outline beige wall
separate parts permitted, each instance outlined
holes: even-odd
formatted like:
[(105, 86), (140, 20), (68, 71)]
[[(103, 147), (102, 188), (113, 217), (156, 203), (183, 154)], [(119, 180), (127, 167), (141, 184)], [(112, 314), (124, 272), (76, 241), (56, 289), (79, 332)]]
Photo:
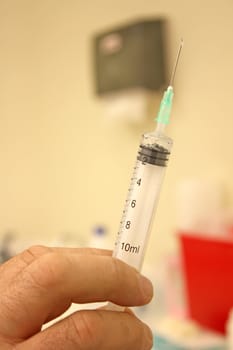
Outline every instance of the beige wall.
[(229, 202), (233, 205), (233, 104), (233, 19), (233, 0), (199, 0), (187, 1), (183, 0), (143, 1), (121, 0), (116, 1), (64, 0), (0, 0), (0, 180), (0, 234), (10, 228), (26, 236), (54, 237), (61, 232), (68, 231), (87, 234), (94, 223), (105, 223), (114, 235), (117, 230), (140, 135), (152, 127), (152, 122), (136, 127), (124, 125), (113, 126), (104, 120), (101, 106), (93, 91), (91, 69), (90, 40), (94, 32), (136, 17), (161, 15), (167, 18), (167, 50), (169, 68), (174, 60), (180, 36), (184, 36), (185, 44), (176, 80), (176, 93), (173, 114), (173, 121), (167, 133), (176, 141), (163, 190), (149, 253), (167, 251), (173, 246), (172, 233), (175, 227), (175, 208), (174, 189), (178, 181), (190, 176), (199, 176), (220, 179), (227, 190)]

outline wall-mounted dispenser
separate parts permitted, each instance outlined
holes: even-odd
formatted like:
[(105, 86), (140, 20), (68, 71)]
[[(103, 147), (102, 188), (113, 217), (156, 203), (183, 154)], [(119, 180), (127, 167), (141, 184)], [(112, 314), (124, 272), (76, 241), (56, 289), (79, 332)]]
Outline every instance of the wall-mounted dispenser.
[(94, 39), (94, 59), (95, 91), (100, 97), (104, 97), (106, 111), (110, 115), (126, 118), (132, 120), (140, 120), (145, 116), (148, 103), (148, 95), (164, 86), (165, 82), (164, 38), (164, 21), (161, 19), (149, 19), (132, 22), (103, 32), (96, 35)]

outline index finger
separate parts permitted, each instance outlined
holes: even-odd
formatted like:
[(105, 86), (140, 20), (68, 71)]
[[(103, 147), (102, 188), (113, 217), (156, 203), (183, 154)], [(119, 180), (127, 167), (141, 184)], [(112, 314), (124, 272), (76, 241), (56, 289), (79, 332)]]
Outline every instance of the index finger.
[(11, 281), (13, 281), (17, 275), (33, 262), (38, 259), (44, 255), (54, 252), (54, 253), (65, 254), (93, 255), (111, 256), (113, 251), (109, 250), (92, 248), (77, 248), (49, 247), (41, 245), (36, 245), (31, 247), (16, 255), (12, 258), (0, 266), (0, 279), (1, 281), (0, 286), (5, 290), (5, 286), (11, 284)]
[[(43, 256), (30, 265), (19, 275), (15, 278), (12, 288), (8, 288), (2, 296), (3, 300), (5, 295), (11, 296), (11, 310), (15, 310), (8, 318), (8, 322), (2, 323), (2, 329), (4, 329), (4, 334), (12, 333), (14, 328), (15, 337), (24, 338), (36, 333), (46, 321), (51, 313), (54, 314), (56, 309), (71, 302), (81, 303), (107, 301), (111, 301), (117, 304), (125, 306), (132, 306), (141, 305), (149, 302), (152, 297), (152, 286), (150, 282), (144, 278), (133, 268), (121, 261), (108, 256), (69, 254), (61, 254), (52, 252)], [(3, 315), (5, 310), (3, 302), (2, 307)]]

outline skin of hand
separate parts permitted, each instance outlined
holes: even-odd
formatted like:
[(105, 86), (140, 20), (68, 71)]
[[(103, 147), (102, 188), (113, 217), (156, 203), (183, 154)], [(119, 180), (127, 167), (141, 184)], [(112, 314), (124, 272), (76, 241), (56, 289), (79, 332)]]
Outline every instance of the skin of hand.
[[(92, 249), (60, 248), (50, 248), (42, 246), (33, 246), (0, 266), (0, 350), (127, 350), (150, 350), (153, 345), (151, 332), (148, 326), (141, 322), (127, 307), (147, 304), (151, 300), (153, 293), (152, 283), (133, 268), (121, 261), (112, 257), (110, 251)], [(79, 310), (42, 331), (43, 325), (61, 315), (74, 303), (102, 302), (109, 301), (126, 307), (124, 312), (109, 311), (103, 308), (96, 310)]]

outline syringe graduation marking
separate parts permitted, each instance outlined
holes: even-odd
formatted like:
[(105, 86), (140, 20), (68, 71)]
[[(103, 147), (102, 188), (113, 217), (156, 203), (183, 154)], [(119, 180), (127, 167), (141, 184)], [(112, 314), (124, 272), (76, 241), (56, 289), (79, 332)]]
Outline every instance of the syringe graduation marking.
[[(126, 199), (122, 217), (120, 222), (120, 226), (118, 234), (118, 239), (120, 239), (120, 236), (124, 228), (125, 229), (129, 229), (131, 226), (131, 222), (130, 220), (126, 220), (129, 208), (134, 208), (136, 205), (136, 200), (131, 199), (135, 184), (138, 179), (137, 173), (138, 171), (139, 165), (137, 162), (133, 169), (133, 174), (131, 178), (130, 185), (128, 191), (128, 195)], [(133, 206), (128, 204), (131, 202), (134, 202)], [(127, 225), (127, 222), (127, 221), (130, 222), (130, 224)], [(117, 241), (116, 246), (118, 243)], [(126, 228), (126, 225), (128, 226)]]
[[(117, 246), (119, 243), (120, 237), (123, 230), (124, 229), (129, 229), (130, 227), (126, 226), (128, 227), (124, 226), (127, 224), (126, 218), (127, 218), (128, 211), (130, 207), (128, 204), (131, 200), (132, 202), (132, 198), (131, 198), (135, 183), (136, 183), (136, 180), (138, 180), (137, 173), (139, 166), (138, 162), (134, 167), (133, 170), (133, 174), (131, 178), (130, 186), (128, 190), (128, 195), (125, 201), (125, 205), (120, 223), (119, 231), (118, 232), (118, 236), (117, 240), (115, 244)], [(129, 219), (130, 225), (131, 227), (131, 223)]]
[(127, 252), (134, 253), (134, 254), (138, 254), (140, 250), (140, 245), (136, 246), (134, 246), (129, 243), (122, 242), (121, 245), (121, 249)]
[(131, 178), (130, 186), (128, 189), (128, 195), (126, 200), (122, 218), (120, 222), (120, 226), (118, 235), (120, 235), (123, 229), (129, 230), (131, 227), (131, 220), (126, 220), (127, 215), (130, 207), (134, 209), (136, 206), (136, 199), (131, 198), (136, 184), (140, 187), (142, 179), (140, 178), (137, 173), (141, 162), (142, 165), (149, 164), (165, 167), (167, 163), (170, 153), (167, 149), (156, 143), (151, 145), (145, 145), (141, 144), (139, 148), (137, 159), (140, 162), (136, 164), (133, 169), (134, 169), (133, 174)]

